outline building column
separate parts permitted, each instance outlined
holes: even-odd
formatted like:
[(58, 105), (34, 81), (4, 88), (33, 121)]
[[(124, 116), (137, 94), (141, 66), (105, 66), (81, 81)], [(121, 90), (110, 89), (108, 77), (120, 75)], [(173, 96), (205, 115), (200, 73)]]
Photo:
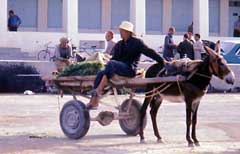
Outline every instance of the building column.
[(194, 33), (199, 33), (202, 37), (203, 38), (209, 37), (209, 0), (193, 0), (193, 29)]
[(169, 27), (172, 26), (172, 0), (163, 0), (163, 21), (165, 22), (161, 23), (164, 25), (162, 25), (163, 29), (162, 32), (163, 30), (163, 34), (168, 33)]
[(103, 0), (102, 3), (102, 20), (101, 18), (102, 22), (102, 31), (106, 31), (110, 29), (111, 29), (111, 0)]
[(146, 4), (145, 0), (130, 0), (130, 21), (134, 24), (135, 28), (135, 32), (137, 36), (143, 37), (146, 33)]
[(228, 36), (229, 26), (229, 0), (220, 0), (220, 35), (221, 37), (226, 36)]
[(42, 32), (47, 31), (48, 25), (47, 27), (48, 23), (48, 0), (39, 0), (38, 3), (38, 18), (37, 31), (41, 31)]
[(7, 5), (7, 0), (0, 0), (0, 7), (1, 5), (0, 14), (0, 33), (3, 32), (7, 32), (8, 28), (7, 27), (8, 14)]
[(63, 28), (64, 32), (66, 32), (68, 37), (69, 37), (73, 39), (74, 39), (74, 35), (78, 33), (78, 0), (63, 0)]

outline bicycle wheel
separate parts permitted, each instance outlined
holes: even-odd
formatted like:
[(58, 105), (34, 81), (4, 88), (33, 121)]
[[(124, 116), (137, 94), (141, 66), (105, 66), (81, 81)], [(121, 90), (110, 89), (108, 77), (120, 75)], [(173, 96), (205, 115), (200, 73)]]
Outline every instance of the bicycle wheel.
[(49, 61), (50, 59), (50, 55), (46, 50), (43, 50), (39, 51), (39, 52), (37, 56), (38, 60), (45, 61)]

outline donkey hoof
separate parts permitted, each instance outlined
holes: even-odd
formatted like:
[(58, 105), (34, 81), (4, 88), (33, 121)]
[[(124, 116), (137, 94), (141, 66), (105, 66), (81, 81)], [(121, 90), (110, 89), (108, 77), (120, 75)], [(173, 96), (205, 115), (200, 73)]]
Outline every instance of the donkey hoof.
[(199, 147), (200, 145), (200, 143), (198, 142), (194, 142), (195, 146)]
[(194, 144), (192, 143), (188, 143), (188, 147), (194, 147)]
[(157, 143), (163, 143), (165, 142), (161, 139), (157, 139)]
[(146, 141), (143, 139), (141, 139), (140, 142), (140, 144), (146, 144)]

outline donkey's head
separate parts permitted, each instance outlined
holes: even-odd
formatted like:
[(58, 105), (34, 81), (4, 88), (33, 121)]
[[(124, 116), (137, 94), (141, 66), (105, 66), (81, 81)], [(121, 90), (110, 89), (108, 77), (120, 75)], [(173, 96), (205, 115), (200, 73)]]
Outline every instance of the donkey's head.
[(209, 57), (209, 69), (210, 73), (225, 81), (226, 83), (230, 84), (234, 84), (235, 78), (235, 76), (233, 72), (227, 64), (226, 60), (220, 55), (220, 47), (219, 42), (220, 44), (219, 40), (216, 44), (216, 48), (215, 51), (206, 46), (204, 47)]

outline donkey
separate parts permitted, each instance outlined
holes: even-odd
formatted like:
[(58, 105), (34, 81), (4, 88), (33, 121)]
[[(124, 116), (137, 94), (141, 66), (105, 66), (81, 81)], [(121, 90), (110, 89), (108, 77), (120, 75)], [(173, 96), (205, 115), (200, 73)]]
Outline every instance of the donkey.
[[(156, 116), (163, 99), (165, 99), (174, 102), (185, 102), (186, 106), (186, 127), (187, 125), (186, 134), (186, 138), (189, 147), (198, 146), (200, 146), (199, 142), (196, 136), (197, 113), (201, 98), (205, 94), (211, 79), (213, 74), (214, 75), (223, 80), (229, 84), (234, 84), (235, 77), (233, 71), (229, 67), (224, 59), (218, 53), (207, 47), (205, 48), (207, 55), (205, 59), (201, 62), (194, 72), (190, 75), (186, 81), (181, 82), (161, 83), (151, 84), (147, 85), (145, 99), (142, 107), (140, 112), (140, 129), (139, 134), (141, 143), (144, 143), (143, 122), (146, 112), (149, 103), (151, 108), (150, 112), (154, 133), (157, 138), (158, 143), (163, 141), (159, 133), (156, 120)], [(164, 66), (158, 64), (154, 64), (147, 70), (146, 74), (146, 78), (152, 77), (161, 76), (160, 70), (162, 70)], [(190, 137), (190, 128), (192, 124), (192, 131)]]

